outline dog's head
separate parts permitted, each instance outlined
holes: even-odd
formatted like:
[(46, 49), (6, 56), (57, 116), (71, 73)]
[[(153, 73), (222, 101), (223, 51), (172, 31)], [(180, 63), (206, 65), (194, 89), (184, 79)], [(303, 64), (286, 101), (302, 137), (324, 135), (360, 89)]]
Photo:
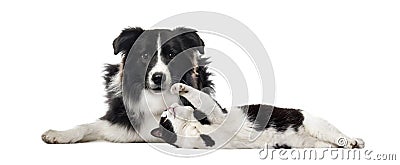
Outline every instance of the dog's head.
[(195, 30), (186, 28), (177, 28), (172, 30), (166, 29), (162, 29), (144, 30), (140, 28), (130, 28), (122, 31), (120, 35), (113, 41), (114, 54), (121, 54), (123, 57), (122, 66), (124, 69), (124, 83), (128, 83), (136, 87), (144, 88), (153, 92), (154, 93), (159, 93), (169, 88), (174, 83), (181, 82), (192, 86), (196, 88), (200, 88), (198, 79), (202, 79), (201, 76), (206, 76), (206, 80), (209, 75), (198, 75), (202, 70), (204, 65), (206, 60), (201, 59), (199, 55), (204, 54), (204, 43), (198, 35)]

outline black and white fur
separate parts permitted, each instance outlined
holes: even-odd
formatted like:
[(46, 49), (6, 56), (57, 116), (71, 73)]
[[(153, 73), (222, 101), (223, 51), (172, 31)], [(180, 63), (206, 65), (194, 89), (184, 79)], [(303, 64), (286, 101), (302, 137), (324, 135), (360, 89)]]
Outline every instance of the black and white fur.
[[(190, 102), (190, 106), (184, 106), (174, 103), (167, 110), (162, 113), (159, 127), (152, 130), (152, 135), (161, 139), (168, 143), (177, 147), (188, 148), (199, 148), (203, 149), (224, 147), (222, 148), (264, 148), (266, 144), (270, 147), (279, 148), (328, 148), (333, 147), (356, 148), (364, 148), (364, 143), (362, 139), (348, 137), (342, 133), (332, 125), (324, 120), (310, 115), (302, 110), (278, 108), (267, 105), (255, 105), (239, 106), (233, 107), (229, 110), (224, 109), (217, 104), (210, 96), (185, 84), (178, 83), (171, 86), (171, 93), (180, 95)], [(262, 133), (258, 138), (252, 141), (249, 136), (254, 131)], [(348, 143), (339, 143), (340, 139)]]
[[(85, 142), (97, 140), (104, 140), (114, 142), (160, 142), (161, 140), (150, 135), (150, 131), (154, 128), (158, 126), (158, 121), (163, 110), (173, 103), (179, 102), (179, 98), (175, 95), (170, 94), (169, 90), (171, 85), (178, 82), (184, 83), (197, 89), (212, 88), (213, 84), (209, 79), (210, 74), (207, 70), (207, 59), (202, 56), (204, 53), (204, 43), (198, 35), (195, 30), (187, 28), (144, 30), (140, 28), (129, 28), (122, 31), (118, 37), (113, 41), (114, 55), (120, 54), (123, 61), (119, 64), (109, 64), (105, 66), (105, 85), (107, 101), (109, 109), (106, 114), (94, 123), (83, 124), (71, 129), (63, 131), (49, 130), (42, 134), (42, 140), (47, 143), (70, 143)], [(179, 55), (179, 59), (175, 57)]]

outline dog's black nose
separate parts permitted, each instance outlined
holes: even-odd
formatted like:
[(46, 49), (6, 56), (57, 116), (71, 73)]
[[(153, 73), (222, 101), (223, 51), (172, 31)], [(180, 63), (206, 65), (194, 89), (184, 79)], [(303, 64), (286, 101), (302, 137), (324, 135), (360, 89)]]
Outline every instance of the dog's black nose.
[(166, 77), (164, 76), (166, 75), (161, 72), (157, 72), (153, 74), (151, 80), (157, 85), (161, 85), (165, 80), (166, 79), (162, 77)]

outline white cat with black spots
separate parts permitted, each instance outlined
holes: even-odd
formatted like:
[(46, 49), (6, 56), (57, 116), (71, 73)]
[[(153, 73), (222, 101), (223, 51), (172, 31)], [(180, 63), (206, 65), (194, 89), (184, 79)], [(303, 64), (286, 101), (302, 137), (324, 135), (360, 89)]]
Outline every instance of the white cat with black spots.
[[(184, 148), (198, 148), (202, 149), (219, 148), (262, 148), (266, 145), (275, 148), (335, 148), (340, 147), (350, 149), (364, 147), (364, 140), (357, 138), (351, 138), (345, 135), (332, 125), (326, 121), (320, 118), (314, 117), (301, 110), (280, 108), (267, 105), (257, 105), (235, 106), (228, 110), (221, 107), (211, 96), (185, 84), (177, 83), (171, 87), (171, 94), (179, 94), (192, 104), (189, 106), (182, 106), (175, 103), (162, 113), (159, 127), (154, 129), (151, 133), (154, 136), (162, 139), (166, 142), (177, 147)], [(255, 131), (260, 132), (260, 136), (254, 140), (250, 140), (250, 134)]]

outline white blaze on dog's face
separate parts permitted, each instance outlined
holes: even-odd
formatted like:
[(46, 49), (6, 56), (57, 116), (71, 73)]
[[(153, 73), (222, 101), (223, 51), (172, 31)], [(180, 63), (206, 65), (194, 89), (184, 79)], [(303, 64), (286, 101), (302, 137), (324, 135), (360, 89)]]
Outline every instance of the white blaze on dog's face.
[(146, 77), (146, 82), (148, 82), (148, 87), (155, 93), (157, 93), (170, 86), (171, 82), (171, 74), (169, 71), (166, 61), (162, 55), (162, 49), (161, 38), (160, 33), (158, 33), (156, 45), (157, 45), (157, 49), (156, 53), (153, 57), (151, 63), (155, 62), (154, 66), (149, 64), (149, 68), (151, 65), (151, 68), (148, 73)]

